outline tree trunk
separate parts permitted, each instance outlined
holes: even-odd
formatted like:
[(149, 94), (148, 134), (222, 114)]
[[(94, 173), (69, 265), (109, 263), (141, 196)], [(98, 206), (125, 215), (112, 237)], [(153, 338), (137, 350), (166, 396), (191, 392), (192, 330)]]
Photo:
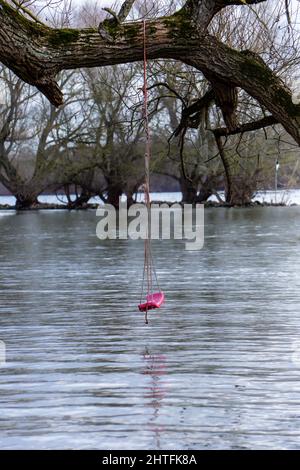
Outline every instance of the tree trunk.
[(129, 207), (133, 205), (134, 203), (135, 205), (134, 194), (136, 193), (136, 189), (131, 189), (133, 190), (127, 190), (125, 194), (126, 194), (127, 200), (127, 207)]
[(231, 205), (243, 206), (250, 204), (256, 189), (256, 182), (251, 180), (253, 179), (248, 177), (238, 176), (234, 176), (231, 180), (230, 193), (226, 192), (226, 202)]
[(182, 202), (188, 204), (194, 204), (197, 198), (197, 188), (192, 182), (187, 179), (182, 175), (179, 180), (182, 196)]
[(18, 193), (14, 194), (16, 201), (15, 208), (18, 210), (23, 210), (32, 208), (36, 207), (39, 203), (38, 199), (37, 198), (38, 195), (33, 193), (32, 194), (28, 193), (24, 194), (25, 193)]
[(107, 190), (106, 201), (107, 204), (110, 204), (116, 208), (119, 208), (119, 199), (122, 195), (123, 194), (123, 190), (121, 186), (117, 184), (113, 184), (109, 186)]
[(90, 192), (86, 189), (82, 189), (80, 194), (79, 195), (76, 190), (76, 198), (73, 201), (70, 196), (70, 193), (68, 193), (67, 198), (68, 199), (67, 208), (71, 210), (76, 209), (84, 209), (88, 207), (88, 205), (87, 207), (88, 202), (92, 196)]
[(203, 203), (207, 201), (213, 194), (213, 192), (211, 188), (203, 186), (200, 190), (198, 196), (197, 194), (197, 198), (196, 202), (201, 203)]

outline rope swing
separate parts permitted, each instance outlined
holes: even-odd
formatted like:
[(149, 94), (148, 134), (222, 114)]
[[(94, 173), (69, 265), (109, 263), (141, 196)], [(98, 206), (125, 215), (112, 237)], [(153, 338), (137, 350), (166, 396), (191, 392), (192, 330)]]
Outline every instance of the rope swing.
[[(144, 202), (147, 209), (148, 224), (147, 225), (147, 233), (144, 245), (144, 264), (142, 285), (140, 303), (138, 307), (140, 311), (145, 312), (145, 323), (148, 324), (148, 310), (159, 308), (164, 303), (164, 294), (161, 290), (158, 281), (151, 249), (151, 211), (150, 188), (150, 170), (151, 148), (151, 139), (149, 127), (148, 98), (147, 69), (147, 49), (146, 26), (146, 20), (143, 20), (143, 102), (143, 116), (146, 140), (145, 157), (144, 156), (145, 164), (144, 199)], [(143, 304), (142, 301), (144, 294), (145, 286), (146, 285), (146, 300)], [(153, 280), (157, 288), (157, 292), (153, 292)]]

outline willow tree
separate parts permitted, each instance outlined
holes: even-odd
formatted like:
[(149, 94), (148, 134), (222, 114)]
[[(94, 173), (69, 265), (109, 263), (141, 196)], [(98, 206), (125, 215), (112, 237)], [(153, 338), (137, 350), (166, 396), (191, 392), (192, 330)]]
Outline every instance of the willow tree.
[[(222, 111), (225, 127), (218, 135), (221, 150), (221, 136), (256, 129), (279, 122), (293, 138), (300, 145), (300, 105), (293, 103), (291, 91), (288, 87), (264, 61), (257, 53), (247, 50), (239, 50), (229, 47), (211, 33), (210, 25), (215, 16), (224, 9), (241, 4), (244, 9), (267, 0), (186, 0), (181, 9), (170, 15), (147, 20), (146, 28), (148, 55), (149, 59), (174, 59), (185, 63), (201, 71), (211, 85), (216, 102)], [(135, 0), (125, 0), (118, 15), (110, 10), (111, 18), (103, 20), (97, 28), (52, 28), (39, 21), (35, 21), (27, 11), (15, 6), (18, 2), (10, 3), (0, 0), (0, 60), (14, 71), (19, 78), (28, 83), (37, 87), (49, 100), (54, 106), (59, 107), (63, 101), (63, 95), (56, 81), (57, 74), (63, 70), (85, 67), (95, 67), (139, 61), (143, 59), (143, 21), (126, 21)], [(255, 99), (266, 112), (264, 117), (256, 122), (240, 123), (237, 114), (238, 88), (242, 89)], [(230, 169), (228, 165), (227, 176), (230, 181)]]

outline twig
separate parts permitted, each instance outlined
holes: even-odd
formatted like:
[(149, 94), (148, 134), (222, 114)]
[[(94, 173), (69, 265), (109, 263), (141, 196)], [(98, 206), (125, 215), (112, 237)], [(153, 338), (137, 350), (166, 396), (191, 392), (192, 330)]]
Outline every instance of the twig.
[(18, 8), (20, 9), (27, 15), (36, 22), (42, 25), (44, 24), (29, 10), (29, 9), (25, 7), (17, 1), (15, 0), (11, 0), (14, 5)]

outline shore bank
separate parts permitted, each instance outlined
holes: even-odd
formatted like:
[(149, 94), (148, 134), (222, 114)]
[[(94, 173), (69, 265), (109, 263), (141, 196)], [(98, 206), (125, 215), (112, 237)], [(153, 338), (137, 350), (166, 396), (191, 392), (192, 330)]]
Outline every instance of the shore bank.
[[(96, 203), (87, 203), (77, 207), (69, 207), (63, 204), (44, 203), (40, 203), (31, 207), (25, 208), (20, 208), (16, 209), (15, 205), (4, 204), (0, 205), (0, 210), (14, 210), (20, 212), (43, 210), (65, 210), (69, 211), (84, 210), (96, 210), (100, 205)], [(266, 202), (254, 201), (250, 203), (242, 205), (234, 205), (223, 202), (209, 201), (204, 203), (204, 208), (239, 208), (270, 207), (289, 207), (298, 206), (300, 205), (295, 203), (287, 204), (283, 202), (278, 203), (270, 202)], [(179, 205), (183, 207), (185, 203), (179, 202), (176, 203), (168, 201), (152, 201), (152, 204), (162, 205), (163, 204), (167, 206), (171, 207), (175, 204)], [(196, 207), (196, 203), (192, 205)]]

